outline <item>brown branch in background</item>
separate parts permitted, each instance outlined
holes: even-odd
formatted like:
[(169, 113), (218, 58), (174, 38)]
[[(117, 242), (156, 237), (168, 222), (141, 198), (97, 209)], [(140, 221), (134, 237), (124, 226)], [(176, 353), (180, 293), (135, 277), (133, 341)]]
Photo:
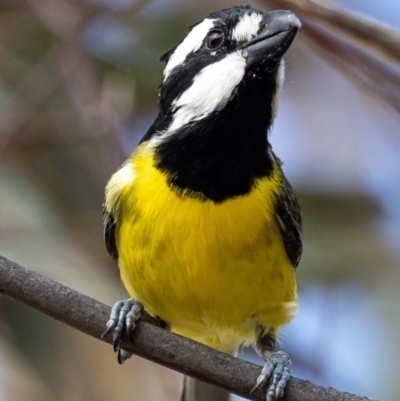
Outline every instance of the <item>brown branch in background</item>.
[[(15, 88), (12, 93), (12, 97), (15, 98), (22, 107), (14, 107), (12, 114), (11, 124), (0, 125), (0, 154), (4, 152), (7, 147), (12, 140), (20, 135), (23, 130), (32, 123), (32, 121), (41, 111), (51, 95), (61, 86), (61, 82), (60, 78), (57, 74), (50, 72), (49, 66), (54, 63), (56, 51), (56, 46), (53, 46), (44, 54), (28, 72)], [(5, 58), (16, 57), (11, 49), (3, 48), (0, 47), (0, 57)], [(6, 81), (13, 81), (6, 75), (11, 75), (9, 71), (5, 68), (0, 68), (0, 75), (7, 77)]]
[(313, 21), (337, 30), (360, 43), (364, 46), (372, 49), (387, 58), (400, 62), (400, 32), (370, 17), (345, 11), (331, 1), (321, 0), (263, 0), (279, 8), (287, 8), (298, 14), (302, 18), (309, 19)]
[[(126, 155), (119, 138), (113, 126), (114, 111), (109, 105), (103, 106), (101, 97), (102, 91), (100, 78), (94, 66), (91, 58), (82, 47), (80, 38), (81, 32), (87, 22), (92, 18), (95, 11), (89, 8), (80, 7), (64, 0), (25, 0), (38, 17), (48, 28), (52, 33), (58, 44), (58, 52), (61, 74), (65, 82), (66, 88), (70, 97), (72, 106), (89, 133), (94, 137), (103, 135), (109, 138), (113, 145), (113, 152), (118, 155), (119, 162), (125, 159)], [(103, 176), (93, 176), (102, 182)]]
[[(140, 320), (135, 330), (133, 343), (124, 341), (121, 347), (133, 353), (172, 369), (218, 386), (240, 396), (254, 400), (262, 400), (266, 398), (263, 389), (258, 389), (250, 396), (250, 392), (260, 372), (261, 367), (212, 349), (188, 339), (176, 335)], [(105, 328), (110, 311), (109, 307), (75, 291), (40, 275), (0, 256), (0, 294), (16, 299), (54, 318), (95, 338), (102, 340), (101, 335)], [(308, 381), (295, 378), (291, 378), (282, 401), (366, 401), (370, 399), (338, 391), (334, 389), (315, 385)], [(104, 341), (111, 343), (111, 339), (109, 335)], [(116, 363), (115, 369), (119, 368)]]
[(318, 54), (324, 58), (335, 68), (361, 86), (370, 90), (372, 94), (381, 98), (398, 112), (400, 112), (400, 32), (393, 29), (371, 18), (362, 15), (354, 14), (334, 6), (334, 2), (307, 0), (267, 0), (266, 2), (280, 8), (289, 8), (301, 17), (304, 25), (302, 32), (304, 32)]
[(377, 59), (370, 54), (362, 50), (358, 47), (324, 30), (313, 24), (308, 24), (304, 29), (305, 33), (312, 39), (316, 52), (324, 58), (346, 76), (352, 78), (357, 83), (371, 91), (373, 94), (378, 96), (400, 113), (400, 70), (395, 68), (384, 60)]

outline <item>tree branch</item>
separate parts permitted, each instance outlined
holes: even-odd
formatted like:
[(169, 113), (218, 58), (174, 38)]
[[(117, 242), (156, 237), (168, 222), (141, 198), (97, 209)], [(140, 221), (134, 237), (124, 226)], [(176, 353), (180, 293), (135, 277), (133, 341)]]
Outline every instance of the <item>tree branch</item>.
[(262, 0), (280, 8), (287, 8), (298, 14), (302, 18), (327, 25), (341, 33), (371, 49), (393, 61), (400, 61), (400, 49), (399, 45), (400, 37), (400, 31), (394, 29), (373, 18), (359, 12), (357, 14), (349, 12), (340, 7), (336, 2), (327, 0)]
[[(249, 395), (261, 368), (256, 365), (222, 353), (144, 322), (140, 320), (135, 330), (133, 343), (124, 341), (121, 346), (128, 351), (172, 369), (218, 386), (243, 397), (254, 400), (260, 400), (265, 399), (265, 391), (260, 389)], [(100, 340), (111, 343), (111, 336), (101, 340), (101, 335), (106, 326), (110, 311), (109, 307), (75, 291), (40, 275), (0, 256), (0, 294), (16, 299), (52, 317)], [(340, 392), (334, 389), (315, 385), (307, 381), (291, 377), (283, 401), (353, 401), (370, 400), (352, 394)]]
[(393, 28), (373, 18), (361, 13), (348, 12), (333, 1), (323, 0), (262, 0), (274, 8), (288, 8), (295, 12), (302, 18), (303, 26), (302, 33), (306, 34), (310, 42), (315, 45), (314, 50), (327, 61), (347, 77), (352, 78), (355, 83), (367, 89), (385, 101), (398, 112), (400, 112), (400, 69), (400, 45), (400, 31)]

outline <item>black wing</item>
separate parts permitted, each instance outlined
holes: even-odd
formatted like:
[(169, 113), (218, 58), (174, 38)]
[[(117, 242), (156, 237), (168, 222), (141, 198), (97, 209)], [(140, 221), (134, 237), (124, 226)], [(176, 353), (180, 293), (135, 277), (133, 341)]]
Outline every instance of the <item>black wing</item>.
[[(302, 252), (302, 223), (300, 209), (297, 199), (289, 182), (282, 173), (282, 177), (280, 185), (280, 193), (278, 197), (276, 210), (282, 236), (285, 245), (286, 251), (295, 269), (298, 266)], [(280, 160), (273, 154), (276, 163), (280, 166), (281, 164)]]
[(115, 233), (116, 229), (116, 223), (113, 215), (104, 208), (103, 212), (104, 220), (104, 239), (107, 251), (110, 256), (114, 261), (118, 261), (118, 249), (117, 249)]

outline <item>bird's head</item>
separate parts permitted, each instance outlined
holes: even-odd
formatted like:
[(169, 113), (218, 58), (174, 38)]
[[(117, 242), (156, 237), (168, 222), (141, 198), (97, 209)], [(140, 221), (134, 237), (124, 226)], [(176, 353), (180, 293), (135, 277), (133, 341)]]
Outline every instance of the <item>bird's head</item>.
[(192, 27), (187, 35), (178, 45), (161, 57), (161, 61), (166, 62), (160, 96), (160, 110), (169, 115), (164, 130), (175, 131), (189, 124), (193, 124), (222, 110), (230, 103), (240, 105), (250, 100), (255, 110), (264, 107), (264, 114), (268, 114), (271, 123), (276, 113), (277, 100), (283, 79), (284, 66), (281, 59), (292, 42), (301, 23), (291, 11), (279, 11), (267, 12), (256, 10), (248, 6), (238, 6), (213, 13)]
[(182, 191), (204, 195), (208, 199), (219, 201), (248, 192), (255, 184), (255, 179), (271, 174), (275, 162), (271, 155), (267, 134), (276, 113), (280, 89), (283, 79), (283, 69), (282, 57), (292, 42), (301, 23), (295, 15), (288, 11), (266, 12), (255, 10), (248, 6), (240, 6), (215, 12), (192, 27), (186, 37), (160, 59), (166, 63), (161, 86), (158, 116), (142, 140), (154, 154), (157, 168), (165, 173), (171, 185)]

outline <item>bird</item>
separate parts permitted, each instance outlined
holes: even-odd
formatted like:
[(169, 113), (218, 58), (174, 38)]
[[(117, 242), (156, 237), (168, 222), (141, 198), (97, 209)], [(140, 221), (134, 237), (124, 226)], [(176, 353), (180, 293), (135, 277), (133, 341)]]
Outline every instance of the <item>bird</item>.
[[(252, 345), (266, 362), (253, 388), (266, 387), (266, 400), (271, 401), (280, 398), (290, 377), (291, 358), (277, 346), (279, 332), (296, 314), (298, 307), (296, 271), (302, 252), (302, 224), (299, 204), (290, 184), (283, 173), (282, 163), (272, 150), (268, 135), (277, 113), (285, 66), (283, 58), (302, 24), (294, 13), (284, 10), (267, 12), (247, 6), (236, 6), (214, 12), (191, 27), (185, 38), (159, 59), (165, 64), (159, 95), (158, 113), (154, 121), (131, 155), (110, 179), (106, 187), (104, 209), (104, 234), (107, 251), (118, 264), (122, 281), (131, 298), (117, 302), (112, 309), (105, 334), (113, 333), (114, 350), (118, 352), (118, 362), (123, 363), (130, 355), (118, 346), (123, 335), (130, 335), (139, 319), (146, 319), (165, 328), (223, 352), (234, 354), (241, 344)], [(189, 400), (190, 386), (203, 385), (188, 379), (181, 400)]]

